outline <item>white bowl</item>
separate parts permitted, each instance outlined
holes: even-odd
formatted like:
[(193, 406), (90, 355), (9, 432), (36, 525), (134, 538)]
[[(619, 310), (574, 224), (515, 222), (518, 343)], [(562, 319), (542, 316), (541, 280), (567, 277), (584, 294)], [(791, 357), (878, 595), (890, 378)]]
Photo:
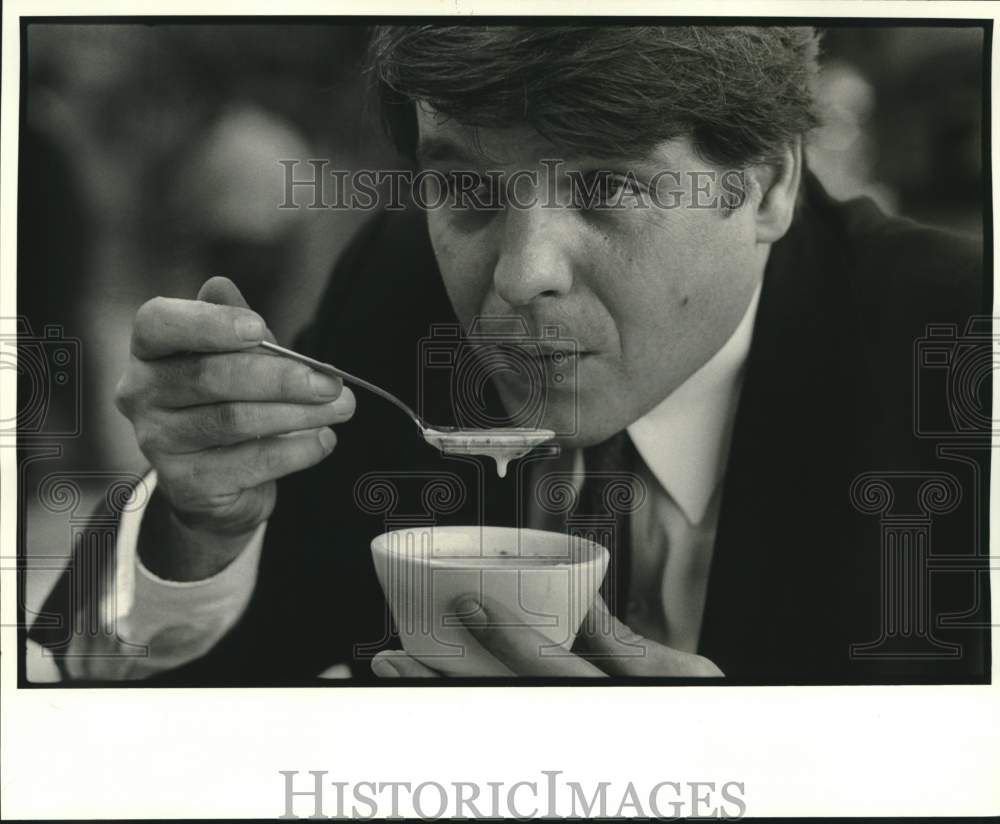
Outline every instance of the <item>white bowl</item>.
[(388, 602), (405, 651), (427, 665), (447, 675), (490, 676), (511, 675), (509, 671), (488, 654), (463, 625), (454, 604), (465, 595), (498, 602), (516, 616), (520, 626), (529, 626), (547, 639), (537, 648), (540, 656), (567, 654), (604, 578), (610, 557), (603, 546), (576, 536), (561, 533), (501, 527), (475, 526), (444, 527), (426, 526), (387, 532), (376, 537), (371, 545), (376, 572)]

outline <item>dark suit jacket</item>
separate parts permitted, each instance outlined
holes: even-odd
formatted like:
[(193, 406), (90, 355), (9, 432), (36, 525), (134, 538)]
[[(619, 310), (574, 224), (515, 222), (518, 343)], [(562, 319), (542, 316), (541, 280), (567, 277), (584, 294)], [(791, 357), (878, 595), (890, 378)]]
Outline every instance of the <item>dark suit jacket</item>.
[[(955, 423), (955, 381), (946, 381), (979, 340), (965, 335), (968, 319), (990, 306), (979, 243), (882, 215), (870, 201), (834, 202), (810, 175), (790, 233), (774, 246), (767, 269), (727, 468), (699, 651), (718, 664), (732, 683), (983, 682), (989, 673), (986, 514), (988, 425), (971, 415)], [(430, 512), (421, 497), (423, 484), (443, 475), (459, 479), (466, 491), (438, 523), (514, 523), (516, 475), (502, 481), (480, 462), (444, 458), (422, 442), (410, 423), (391, 406), (358, 390), (358, 413), (338, 430), (339, 443), (331, 459), (280, 482), (277, 507), (269, 523), (256, 590), (240, 623), (207, 656), (151, 681), (160, 684), (305, 684), (334, 662), (347, 662), (359, 678), (371, 678), (368, 662), (376, 650), (395, 643), (368, 549), (372, 537), (388, 528), (417, 523)], [(315, 320), (297, 344), (302, 350), (376, 382), (417, 406), (420, 347), (434, 323), (456, 323), (428, 241), (423, 214), (413, 210), (378, 214), (357, 236), (336, 267)], [(381, 476), (397, 489), (398, 499), (387, 509), (364, 483)], [(921, 342), (928, 323), (956, 324), (956, 333)], [(428, 420), (448, 422), (450, 407), (423, 406)], [(989, 422), (989, 369), (983, 396), (970, 396)], [(54, 592), (46, 611), (67, 610), (65, 587)], [(940, 355), (917, 370), (915, 361), (928, 347)], [(955, 454), (936, 454), (950, 443)]]

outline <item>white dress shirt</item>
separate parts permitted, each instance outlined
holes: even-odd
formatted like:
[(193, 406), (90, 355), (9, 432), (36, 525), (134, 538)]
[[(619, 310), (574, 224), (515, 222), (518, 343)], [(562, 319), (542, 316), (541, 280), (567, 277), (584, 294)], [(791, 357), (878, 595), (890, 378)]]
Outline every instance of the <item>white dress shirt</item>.
[[(746, 358), (749, 350), (760, 293), (759, 285), (738, 327), (719, 351), (655, 408), (627, 428), (643, 464), (638, 472), (647, 487), (647, 502), (631, 516), (631, 583), (625, 621), (633, 630), (646, 637), (681, 650), (696, 650), (718, 517), (721, 482), (724, 474)], [(136, 551), (144, 508), (131, 511), (127, 506), (119, 525), (114, 596), (102, 605), (102, 614), (115, 613), (118, 640), (149, 648), (148, 656), (115, 656), (115, 640), (101, 639), (102, 649), (72, 650), (74, 655), (64, 660), (72, 678), (138, 679), (184, 664), (208, 652), (241, 617), (249, 601), (256, 579), (267, 524), (260, 525), (246, 548), (231, 564), (211, 578), (193, 582), (171, 582), (157, 577), (142, 566)], [(558, 465), (545, 461), (545, 470), (567, 466), (577, 473), (577, 487), (583, 482), (582, 449), (560, 455)], [(545, 528), (547, 516), (537, 510), (529, 512), (529, 526)], [(155, 472), (146, 478), (146, 501), (156, 485)], [(343, 665), (330, 674), (345, 674)]]

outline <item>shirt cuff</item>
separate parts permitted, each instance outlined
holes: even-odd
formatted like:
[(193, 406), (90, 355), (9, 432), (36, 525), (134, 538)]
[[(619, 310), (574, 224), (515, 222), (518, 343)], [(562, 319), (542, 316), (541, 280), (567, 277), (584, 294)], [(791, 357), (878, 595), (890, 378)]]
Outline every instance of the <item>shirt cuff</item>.
[(151, 471), (135, 489), (120, 518), (116, 550), (114, 605), (105, 605), (104, 615), (113, 618), (119, 640), (127, 644), (148, 647), (146, 658), (128, 677), (136, 677), (178, 666), (206, 653), (242, 616), (254, 589), (267, 522), (258, 526), (245, 547), (229, 565), (211, 577), (200, 580), (181, 582), (164, 580), (145, 568), (138, 557), (138, 542), (143, 517), (156, 485), (156, 473)]
[(123, 618), (132, 613), (139, 592), (181, 599), (201, 599), (207, 596), (222, 596), (225, 601), (235, 590), (242, 591), (254, 585), (267, 522), (259, 525), (244, 548), (233, 561), (217, 573), (205, 579), (179, 582), (160, 578), (143, 565), (138, 555), (138, 544), (143, 517), (157, 485), (156, 471), (150, 471), (133, 491), (125, 506), (120, 520), (116, 548), (116, 618)]

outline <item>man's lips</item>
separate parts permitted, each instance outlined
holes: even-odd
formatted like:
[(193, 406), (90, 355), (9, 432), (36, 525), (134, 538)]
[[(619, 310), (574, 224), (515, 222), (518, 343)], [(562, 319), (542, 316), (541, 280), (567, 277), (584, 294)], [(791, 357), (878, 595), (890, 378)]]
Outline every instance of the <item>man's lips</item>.
[(560, 351), (531, 354), (533, 359), (545, 362), (561, 363), (573, 359), (579, 359), (594, 353), (588, 351), (568, 350)]
[(521, 362), (529, 361), (556, 365), (595, 354), (595, 350), (586, 349), (574, 346), (568, 347), (551, 346), (532, 342), (523, 344), (514, 344), (498, 343), (485, 346), (477, 347), (479, 357), (494, 363), (503, 362), (508, 362), (512, 365)]
[(592, 350), (587, 349), (577, 346), (555, 346), (542, 343), (531, 342), (523, 344), (498, 344), (494, 347), (501, 352), (516, 353), (535, 358), (557, 358), (592, 354)]
[[(527, 378), (534, 370), (539, 370), (545, 381), (554, 380), (558, 383), (562, 383), (568, 378), (577, 374), (578, 367), (596, 353), (591, 351), (567, 350), (526, 353), (526, 357), (522, 356), (521, 362), (523, 366), (519, 368), (512, 362), (510, 372), (519, 375), (521, 379)], [(520, 379), (511, 374), (510, 379), (516, 380)], [(534, 368), (527, 368), (529, 364), (535, 364)]]

